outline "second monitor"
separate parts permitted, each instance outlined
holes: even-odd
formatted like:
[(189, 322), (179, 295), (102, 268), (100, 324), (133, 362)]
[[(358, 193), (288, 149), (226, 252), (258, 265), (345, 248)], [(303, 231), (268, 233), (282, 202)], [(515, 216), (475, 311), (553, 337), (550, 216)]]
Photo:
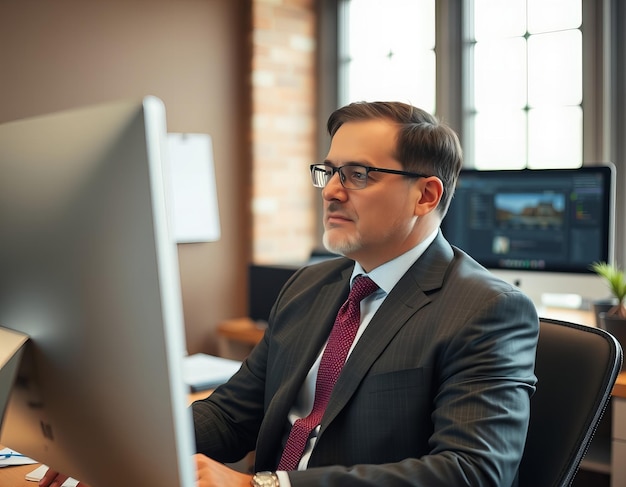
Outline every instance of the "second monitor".
[(609, 164), (571, 169), (519, 170), (476, 170), (466, 169), (461, 172), (454, 197), (442, 227), (443, 233), (451, 243), (463, 249), (486, 267), (519, 287), (538, 303), (544, 293), (573, 293), (589, 299), (605, 298), (608, 292), (599, 278), (592, 273), (590, 266), (595, 261), (613, 262), (614, 167)]

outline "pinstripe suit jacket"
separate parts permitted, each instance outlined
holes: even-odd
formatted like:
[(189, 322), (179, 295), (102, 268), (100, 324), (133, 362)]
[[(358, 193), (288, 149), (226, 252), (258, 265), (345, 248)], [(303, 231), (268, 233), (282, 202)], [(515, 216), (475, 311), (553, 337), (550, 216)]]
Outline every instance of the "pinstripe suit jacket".
[[(308, 470), (288, 473), (293, 486), (411, 485), (416, 486), (515, 486), (518, 465), (523, 451), (532, 395), (536, 380), (533, 372), (539, 320), (532, 302), (512, 286), (498, 280), (463, 252), (450, 246), (440, 233), (432, 244), (389, 293), (349, 357), (330, 399)], [(326, 340), (339, 307), (347, 297), (353, 261), (341, 258), (300, 269), (285, 286), (275, 302), (264, 338), (246, 360), (238, 373), (208, 398), (193, 405), (197, 450), (219, 461), (232, 462), (256, 448), (256, 470), (275, 470), (289, 425), (286, 417), (308, 372)]]

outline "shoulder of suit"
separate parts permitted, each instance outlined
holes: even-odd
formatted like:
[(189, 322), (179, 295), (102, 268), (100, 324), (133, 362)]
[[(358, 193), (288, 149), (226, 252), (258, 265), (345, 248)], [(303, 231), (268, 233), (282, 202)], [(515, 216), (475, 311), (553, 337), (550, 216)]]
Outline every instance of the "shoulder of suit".
[(348, 279), (354, 266), (354, 261), (345, 257), (339, 256), (315, 263), (304, 265), (294, 274), (290, 280), (290, 285), (298, 287), (304, 286), (308, 286), (312, 284), (321, 284), (325, 282), (333, 282)]

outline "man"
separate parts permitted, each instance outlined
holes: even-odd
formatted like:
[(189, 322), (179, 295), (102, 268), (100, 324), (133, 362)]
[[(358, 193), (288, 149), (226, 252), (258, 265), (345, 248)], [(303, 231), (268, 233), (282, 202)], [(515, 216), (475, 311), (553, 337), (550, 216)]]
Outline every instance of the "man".
[[(265, 336), (229, 382), (192, 406), (196, 433), (199, 486), (248, 486), (252, 476), (231, 470), (219, 462), (235, 462), (254, 449), (256, 474), (253, 486), (513, 486), (523, 450), (535, 382), (534, 361), (539, 322), (532, 302), (515, 288), (497, 279), (460, 250), (450, 246), (438, 228), (447, 210), (462, 163), (461, 152), (456, 134), (427, 113), (404, 103), (353, 103), (334, 112), (327, 122), (332, 144), (324, 162), (310, 167), (314, 185), (321, 187), (324, 206), (324, 244), (329, 250), (345, 256), (300, 269), (283, 288), (274, 305)], [(366, 275), (375, 283), (373, 292), (356, 305), (356, 335), (344, 365), (331, 365), (323, 349), (336, 347), (334, 338), (329, 339), (335, 318), (357, 275)], [(334, 387), (324, 383), (328, 367), (339, 374)], [(304, 427), (304, 440), (293, 454), (292, 446)], [(326, 386), (331, 390), (323, 400), (317, 397)]]

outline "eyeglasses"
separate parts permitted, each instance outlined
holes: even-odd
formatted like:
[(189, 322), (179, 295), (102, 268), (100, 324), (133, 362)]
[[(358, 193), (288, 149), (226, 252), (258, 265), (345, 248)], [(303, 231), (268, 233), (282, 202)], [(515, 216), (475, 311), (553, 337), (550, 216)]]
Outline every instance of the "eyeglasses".
[(372, 167), (352, 163), (337, 167), (327, 164), (314, 164), (310, 166), (312, 182), (315, 187), (324, 188), (329, 182), (335, 173), (339, 173), (341, 183), (344, 188), (355, 190), (363, 189), (367, 186), (368, 176), (369, 172), (380, 172), (405, 176), (415, 178), (424, 178), (429, 176), (423, 174), (397, 170)]

